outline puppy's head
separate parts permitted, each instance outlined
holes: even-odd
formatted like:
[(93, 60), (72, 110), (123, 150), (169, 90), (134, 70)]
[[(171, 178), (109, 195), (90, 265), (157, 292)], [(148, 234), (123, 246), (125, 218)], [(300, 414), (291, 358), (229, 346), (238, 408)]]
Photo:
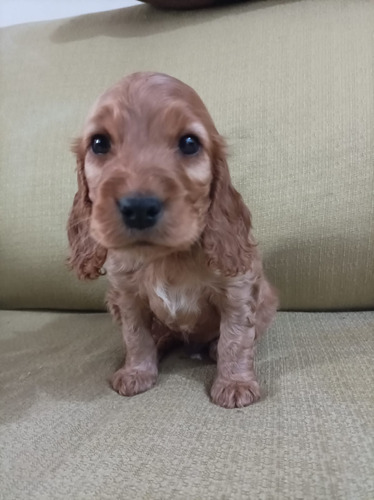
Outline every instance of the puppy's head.
[(234, 274), (247, 265), (242, 262), (244, 254), (227, 239), (244, 239), (238, 247), (248, 253), (248, 234), (250, 226), (250, 216), (240, 197), (232, 187), (225, 158), (224, 143), (203, 103), (193, 89), (170, 76), (156, 73), (136, 73), (125, 78), (99, 98), (84, 125), (84, 133), (74, 146), (78, 168), (78, 189), (68, 223), (68, 233), (72, 251), (70, 261), (80, 277), (89, 278), (98, 277), (108, 249), (124, 249), (154, 255), (187, 250), (198, 241), (205, 249), (209, 264), (219, 268), (226, 274)]

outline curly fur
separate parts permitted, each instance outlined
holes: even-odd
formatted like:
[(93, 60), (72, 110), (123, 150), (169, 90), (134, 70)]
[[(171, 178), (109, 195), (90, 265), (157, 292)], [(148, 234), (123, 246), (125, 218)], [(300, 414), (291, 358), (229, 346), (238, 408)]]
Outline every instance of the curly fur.
[[(96, 279), (105, 267), (110, 284), (107, 297), (109, 310), (121, 325), (126, 351), (125, 365), (113, 375), (112, 386), (120, 395), (131, 396), (149, 389), (156, 383), (159, 356), (176, 342), (210, 346), (211, 356), (217, 360), (217, 374), (211, 390), (212, 402), (227, 408), (246, 406), (257, 400), (261, 394), (253, 367), (255, 340), (267, 329), (274, 317), (278, 303), (276, 293), (264, 276), (261, 260), (251, 232), (251, 216), (240, 195), (232, 185), (226, 159), (225, 145), (203, 103), (194, 90), (170, 76), (157, 73), (136, 73), (123, 79), (99, 98), (87, 119), (82, 137), (78, 139), (73, 149), (77, 157), (78, 188), (68, 222), (68, 234), (71, 250), (69, 263), (81, 279)], [(164, 202), (165, 210), (155, 226), (139, 232), (125, 227), (116, 200), (131, 193), (142, 193), (156, 196)], [(198, 154), (187, 158), (178, 149), (179, 138), (187, 133), (197, 135), (202, 146)], [(95, 155), (90, 148), (92, 136), (103, 133), (110, 138), (111, 148), (108, 154)]]

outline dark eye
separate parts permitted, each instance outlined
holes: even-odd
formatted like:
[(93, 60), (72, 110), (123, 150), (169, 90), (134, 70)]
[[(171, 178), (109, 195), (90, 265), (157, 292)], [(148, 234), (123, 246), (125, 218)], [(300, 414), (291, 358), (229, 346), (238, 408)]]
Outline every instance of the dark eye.
[(196, 136), (192, 135), (184, 135), (179, 141), (179, 148), (183, 155), (192, 155), (196, 154), (199, 150), (200, 148), (200, 144), (199, 140)]
[(110, 140), (108, 136), (102, 134), (98, 134), (98, 135), (93, 136), (91, 140), (91, 148), (94, 154), (100, 155), (104, 155), (108, 153), (111, 147)]

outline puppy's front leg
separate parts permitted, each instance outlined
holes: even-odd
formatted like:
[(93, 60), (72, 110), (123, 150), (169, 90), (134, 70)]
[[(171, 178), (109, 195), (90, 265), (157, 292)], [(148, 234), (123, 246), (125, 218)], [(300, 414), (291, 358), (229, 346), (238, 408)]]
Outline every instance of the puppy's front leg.
[(126, 396), (132, 396), (146, 391), (155, 385), (158, 373), (157, 362), (157, 352), (155, 344), (151, 334), (151, 328), (152, 318), (151, 313), (147, 306), (139, 301), (129, 296), (125, 297), (126, 308), (121, 307), (120, 311), (122, 324), (122, 332), (126, 350), (126, 357), (124, 366), (115, 373), (112, 378), (112, 387), (120, 394)]
[(236, 294), (234, 289), (234, 295), (223, 308), (221, 315), (220, 335), (217, 348), (217, 375), (211, 390), (211, 398), (214, 403), (225, 408), (246, 407), (260, 398), (260, 391), (254, 370), (255, 333), (255, 313), (251, 304)]

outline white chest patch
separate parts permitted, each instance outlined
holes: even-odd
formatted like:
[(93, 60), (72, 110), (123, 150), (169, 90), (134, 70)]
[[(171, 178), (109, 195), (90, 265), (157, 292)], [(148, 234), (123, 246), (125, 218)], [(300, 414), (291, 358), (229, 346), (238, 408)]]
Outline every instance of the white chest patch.
[(200, 313), (199, 302), (201, 290), (198, 284), (194, 285), (191, 284), (179, 286), (173, 286), (162, 284), (157, 284), (155, 288), (155, 293), (163, 302), (164, 306), (168, 311), (172, 318), (177, 318), (178, 314), (196, 314)]

